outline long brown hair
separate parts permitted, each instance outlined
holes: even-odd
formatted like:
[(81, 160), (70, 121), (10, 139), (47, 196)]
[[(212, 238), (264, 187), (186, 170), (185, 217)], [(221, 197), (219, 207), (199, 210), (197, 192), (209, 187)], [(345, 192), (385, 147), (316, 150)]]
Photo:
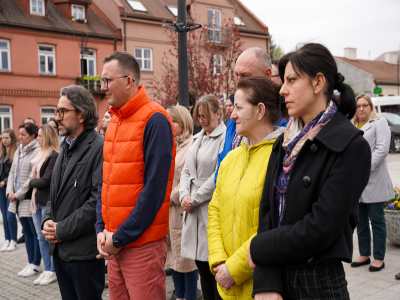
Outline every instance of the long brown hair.
[[(12, 166), (13, 160), (13, 158), (17, 148), (16, 144), (17, 142), (16, 136), (14, 131), (12, 130), (14, 129), (6, 129), (3, 131), (3, 135), (5, 133), (9, 134), (9, 135), (11, 139), (11, 146), (10, 151), (6, 157), (9, 156), (10, 163)], [(0, 148), (0, 157), (4, 154), (2, 153), (6, 153), (6, 148), (3, 143), (2, 146)]]

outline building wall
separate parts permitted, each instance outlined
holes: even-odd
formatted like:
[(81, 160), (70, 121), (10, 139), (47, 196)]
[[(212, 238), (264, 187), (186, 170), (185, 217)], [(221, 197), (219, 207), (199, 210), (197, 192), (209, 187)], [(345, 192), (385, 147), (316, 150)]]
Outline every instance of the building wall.
[[(152, 71), (142, 70), (142, 75), (141, 82), (145, 87), (149, 86), (155, 76), (159, 76), (163, 70), (161, 63), (164, 53), (173, 47), (167, 44), (167, 39), (165, 33), (166, 29), (161, 27), (162, 23), (158, 22), (131, 18), (126, 18), (122, 17), (122, 32), (124, 29), (124, 20), (126, 23), (126, 51), (134, 55), (135, 47), (146, 48), (152, 49)], [(222, 14), (222, 19), (233, 18), (235, 13), (234, 8), (228, 0), (205, 0), (203, 1), (194, 1), (191, 5), (191, 10), (195, 15), (195, 22), (201, 24), (207, 24), (207, 9), (212, 8), (221, 10)], [(243, 46), (243, 50), (250, 47), (259, 47), (267, 51), (267, 37), (254, 34), (241, 33), (241, 40), (245, 42)], [(148, 93), (151, 93), (151, 89), (147, 88)], [(177, 58), (173, 63), (177, 64)], [(123, 31), (123, 36), (125, 35)]]
[[(72, 84), (76, 84), (76, 79), (80, 74), (80, 53), (81, 41), (80, 37), (72, 37), (65, 35), (55, 34), (36, 31), (15, 29), (11, 28), (2, 28), (0, 34), (0, 38), (8, 39), (10, 43), (11, 72), (0, 72), (0, 105), (10, 105), (12, 108), (13, 129), (17, 129), (27, 115), (36, 119), (38, 125), (41, 125), (41, 106), (56, 106), (59, 98), (59, 92), (61, 88)], [(39, 75), (39, 59), (38, 48), (39, 44), (55, 45), (55, 76)], [(87, 47), (96, 51), (96, 73), (100, 76), (102, 69), (102, 59), (114, 51), (114, 41), (89, 38)], [(107, 106), (106, 99), (102, 100), (100, 96), (95, 96), (96, 101), (101, 119)], [(121, 50), (121, 43), (118, 43), (117, 50)]]
[(338, 71), (345, 77), (345, 83), (349, 84), (353, 89), (355, 94), (367, 93), (372, 96), (374, 87), (373, 76), (344, 62), (340, 60), (335, 58), (338, 67)]
[(378, 95), (374, 95), (376, 94), (372, 95), (376, 97), (379, 96), (399, 96), (398, 90), (398, 86), (396, 85), (384, 85), (378, 84), (377, 86), (374, 82), (374, 88), (377, 87), (382, 88), (382, 93)]

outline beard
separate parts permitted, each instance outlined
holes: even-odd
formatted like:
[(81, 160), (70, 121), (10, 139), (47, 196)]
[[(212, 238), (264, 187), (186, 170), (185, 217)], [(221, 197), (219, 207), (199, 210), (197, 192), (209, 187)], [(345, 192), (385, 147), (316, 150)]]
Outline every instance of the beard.
[(76, 119), (74, 123), (71, 127), (67, 127), (61, 122), (58, 123), (64, 127), (64, 130), (59, 129), (59, 135), (62, 136), (69, 136), (74, 132), (75, 132), (78, 126), (78, 119)]

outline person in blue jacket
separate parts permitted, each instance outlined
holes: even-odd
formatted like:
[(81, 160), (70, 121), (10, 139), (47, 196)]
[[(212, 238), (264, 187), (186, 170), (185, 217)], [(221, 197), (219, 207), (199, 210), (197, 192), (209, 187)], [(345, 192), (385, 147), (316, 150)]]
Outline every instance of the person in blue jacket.
[[(273, 67), (270, 56), (264, 49), (253, 47), (245, 50), (238, 58), (235, 67), (236, 84), (241, 78), (256, 76), (266, 76), (276, 80), (272, 77), (273, 71)], [(230, 151), (234, 149), (240, 145), (242, 137), (236, 134), (236, 122), (230, 118), (227, 126), (224, 146), (223, 151), (219, 153), (217, 167), (214, 180), (216, 184), (218, 174), (219, 166), (222, 161)], [(286, 127), (288, 120), (281, 118), (273, 125), (277, 126)], [(234, 94), (229, 97), (234, 106)]]

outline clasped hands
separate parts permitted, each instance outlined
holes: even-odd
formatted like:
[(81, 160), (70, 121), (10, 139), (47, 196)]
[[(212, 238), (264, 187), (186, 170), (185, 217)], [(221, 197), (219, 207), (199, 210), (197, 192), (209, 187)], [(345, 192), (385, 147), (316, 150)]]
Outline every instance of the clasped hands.
[(95, 257), (98, 259), (104, 258), (105, 260), (109, 260), (113, 259), (118, 256), (119, 251), (123, 248), (116, 248), (113, 246), (113, 242), (112, 237), (113, 233), (109, 232), (105, 229), (104, 231), (97, 234), (97, 248), (100, 254)]
[(186, 195), (182, 200), (181, 205), (182, 209), (186, 212), (189, 213), (193, 210), (194, 206), (191, 203), (191, 197), (190, 195)]
[(42, 233), (45, 237), (46, 241), (48, 241), (52, 243), (54, 243), (63, 242), (58, 238), (56, 230), (57, 223), (52, 220), (48, 220), (44, 223)]
[(218, 284), (224, 288), (228, 291), (229, 291), (232, 286), (236, 285), (236, 283), (233, 279), (232, 277), (227, 277), (225, 271), (226, 265), (225, 267), (225, 262), (223, 262), (213, 268), (214, 272), (216, 272), (215, 279), (218, 283)]
[(10, 202), (14, 202), (18, 200), (15, 196), (15, 193), (14, 192), (10, 192), (8, 195), (8, 198)]

